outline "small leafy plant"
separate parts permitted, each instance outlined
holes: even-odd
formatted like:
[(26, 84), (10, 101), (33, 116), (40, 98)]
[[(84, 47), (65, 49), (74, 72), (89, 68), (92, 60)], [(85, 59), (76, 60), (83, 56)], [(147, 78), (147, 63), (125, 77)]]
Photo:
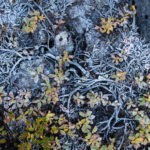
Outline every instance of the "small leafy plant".
[(26, 33), (31, 33), (29, 32), (33, 33), (37, 28), (37, 22), (40, 21), (44, 20), (46, 18), (42, 15), (44, 14), (40, 15), (41, 14), (37, 11), (33, 11), (35, 12), (29, 12), (29, 15), (32, 17), (25, 17), (23, 20), (23, 24), (22, 31)]
[(100, 30), (101, 33), (105, 33), (110, 34), (110, 32), (114, 30), (118, 25), (119, 27), (125, 25), (123, 24), (127, 24), (127, 21), (129, 17), (134, 15), (136, 14), (136, 10), (134, 5), (131, 5), (130, 9), (132, 10), (130, 11), (128, 10), (124, 10), (127, 12), (123, 15), (122, 13), (122, 17), (123, 18), (119, 19), (108, 17), (107, 19), (103, 18), (101, 18), (101, 25), (100, 27), (96, 27)]
[(100, 26), (99, 29), (101, 33), (105, 33), (110, 34), (110, 32), (114, 30), (115, 27), (116, 29), (117, 24), (118, 23), (116, 23), (114, 18), (109, 18), (106, 20), (105, 18), (101, 18), (102, 24), (101, 28)]
[(112, 63), (115, 63), (117, 65), (120, 63), (118, 62), (123, 62), (123, 58), (119, 57), (120, 56), (111, 55), (112, 59), (113, 59)]
[(55, 69), (55, 73), (50, 75), (50, 77), (54, 79), (58, 86), (60, 86), (60, 84), (62, 84), (65, 79), (66, 79), (64, 70), (63, 70), (65, 63), (66, 63), (70, 62), (73, 57), (72, 55), (68, 55), (68, 51), (67, 53), (65, 50), (64, 55), (63, 57), (58, 59), (58, 64), (56, 64)]
[(115, 82), (119, 82), (119, 81), (127, 79), (126, 78), (126, 76), (127, 72), (118, 72), (117, 70), (116, 75), (113, 75), (110, 77), (115, 78)]
[[(137, 104), (133, 104), (131, 101), (132, 108), (131, 113), (138, 122), (138, 126), (136, 127), (135, 131), (130, 133), (129, 138), (129, 139), (134, 147), (137, 148), (141, 147), (141, 145), (145, 145), (145, 146), (150, 143), (150, 120), (147, 114), (150, 107), (149, 104), (150, 106), (150, 99), (149, 101), (150, 97), (149, 95), (150, 94), (146, 95), (139, 99), (136, 103)], [(137, 107), (138, 106), (143, 106), (144, 108), (144, 110), (141, 109), (140, 111)]]

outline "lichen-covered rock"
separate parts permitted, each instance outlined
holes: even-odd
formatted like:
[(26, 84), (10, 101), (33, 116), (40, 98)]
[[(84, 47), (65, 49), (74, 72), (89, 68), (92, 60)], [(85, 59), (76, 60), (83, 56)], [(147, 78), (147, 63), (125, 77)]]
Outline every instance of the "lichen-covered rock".
[(15, 83), (17, 86), (18, 87), (22, 89), (22, 88), (26, 88), (35, 89), (39, 87), (40, 86), (40, 82), (41, 82), (40, 78), (37, 72), (37, 69), (40, 65), (43, 69), (43, 73), (47, 75), (48, 75), (54, 71), (54, 67), (52, 62), (48, 62), (43, 59), (38, 59), (34, 60), (31, 60), (25, 61), (20, 64), (20, 68), (18, 69), (18, 73), (16, 73), (12, 79), (12, 83)]
[(68, 14), (71, 20), (71, 23), (70, 23), (74, 29), (75, 29), (77, 33), (82, 34), (87, 31), (94, 26), (93, 25), (93, 24), (90, 18), (88, 17), (90, 13), (90, 9), (85, 5), (76, 5), (72, 7), (71, 7), (68, 12)]
[(78, 5), (73, 7), (69, 10), (69, 15), (71, 19), (74, 19), (78, 17), (84, 17), (85, 15), (85, 9), (83, 9), (83, 6)]
[(101, 35), (99, 31), (98, 33), (95, 29), (91, 29), (89, 32), (85, 33), (86, 42), (88, 47), (91, 48), (93, 48), (96, 43), (100, 43), (101, 40), (100, 39)]
[(92, 21), (90, 19), (86, 18), (79, 17), (78, 19), (74, 20), (74, 22), (73, 26), (77, 32), (77, 33), (82, 34), (85, 32), (86, 32), (91, 28), (93, 27)]
[(73, 51), (74, 47), (72, 39), (70, 33), (66, 31), (62, 31), (64, 32), (60, 32), (57, 36), (56, 34), (55, 40), (56, 44), (56, 47), (59, 53), (62, 54), (64, 51), (71, 52)]

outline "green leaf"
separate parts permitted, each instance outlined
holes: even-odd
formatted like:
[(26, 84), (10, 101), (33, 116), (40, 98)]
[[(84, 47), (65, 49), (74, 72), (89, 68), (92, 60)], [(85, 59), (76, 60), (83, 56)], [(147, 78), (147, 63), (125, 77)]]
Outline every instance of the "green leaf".
[(82, 130), (83, 133), (89, 133), (90, 131), (88, 130), (92, 128), (91, 127), (90, 125), (83, 125), (81, 130)]
[(98, 128), (97, 129), (96, 125), (92, 131), (92, 133), (93, 133), (97, 132)]
[(59, 128), (55, 126), (52, 126), (51, 131), (52, 133), (57, 134), (58, 132), (58, 130)]
[(107, 146), (105, 145), (104, 144), (101, 148), (101, 150), (108, 150)]
[(0, 93), (4, 92), (3, 91), (3, 87), (0, 87)]
[(28, 33), (30, 32), (30, 27), (25, 25), (23, 25), (23, 29), (22, 27), (23, 32)]
[(8, 135), (7, 134), (7, 133), (4, 129), (1, 134), (4, 136)]
[(61, 135), (66, 135), (66, 133), (62, 130), (60, 130)]
[(90, 116), (92, 113), (93, 112), (88, 110), (86, 114), (88, 115), (86, 116)]
[(38, 103), (38, 107), (40, 110), (41, 106), (41, 103)]
[(3, 125), (0, 129), (1, 132), (4, 128)]
[(43, 67), (41, 66), (40, 65), (37, 69), (38, 74), (43, 73)]
[(79, 115), (83, 117), (86, 117), (86, 114), (82, 112), (79, 112)]
[(87, 135), (86, 137), (85, 135), (85, 139), (89, 140), (91, 137), (92, 135), (90, 131)]
[(30, 127), (29, 126), (28, 131), (33, 132), (34, 130), (34, 128)]

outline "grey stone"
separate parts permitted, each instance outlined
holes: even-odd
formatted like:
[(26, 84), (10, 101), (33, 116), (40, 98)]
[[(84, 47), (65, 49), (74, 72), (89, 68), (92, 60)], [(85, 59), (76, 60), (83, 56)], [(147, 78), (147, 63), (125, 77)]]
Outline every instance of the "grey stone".
[(85, 16), (85, 10), (83, 6), (77, 6), (79, 5), (72, 7), (69, 11), (69, 15), (71, 19), (74, 19), (78, 17), (82, 17)]
[[(36, 36), (35, 37), (35, 41), (36, 39), (38, 43), (39, 44), (43, 44), (47, 42), (48, 36), (47, 38), (47, 34), (44, 30), (40, 30), (36, 33), (38, 33), (37, 37)], [(37, 38), (38, 38), (37, 40), (36, 37)]]
[(60, 54), (62, 54), (64, 51), (71, 52), (73, 51), (74, 47), (72, 39), (70, 33), (66, 31), (62, 31), (64, 32), (60, 32), (57, 36), (56, 34), (55, 40), (56, 44), (56, 47)]
[(71, 26), (75, 29), (77, 33), (82, 34), (83, 34), (89, 30), (89, 29), (94, 27), (93, 21), (91, 20), (90, 15), (91, 17), (91, 13), (93, 9), (93, 7), (86, 4), (88, 3), (86, 1), (85, 3), (81, 5), (79, 4), (69, 8), (68, 13), (68, 15), (70, 19), (70, 26)]
[(33, 60), (25, 61), (20, 64), (20, 68), (18, 69), (18, 73), (15, 74), (13, 78), (12, 76), (12, 82), (16, 84), (18, 87), (22, 89), (22, 88), (26, 88), (35, 89), (39, 87), (40, 85), (40, 81), (41, 83), (39, 75), (37, 72), (37, 69), (40, 65), (43, 69), (43, 73), (46, 75), (50, 75), (48, 74), (53, 73), (54, 69), (53, 63), (46, 61), (43, 59), (37, 59)]
[(93, 48), (96, 43), (100, 43), (101, 32), (100, 34), (100, 32), (95, 30), (96, 29), (92, 29), (90, 30), (88, 31), (90, 32), (85, 33), (86, 42), (88, 47), (91, 48)]
[(90, 19), (86, 18), (82, 18), (80, 16), (76, 22), (75, 20), (73, 25), (77, 32), (77, 33), (82, 34), (85, 32), (87, 32), (91, 27), (92, 29), (93, 25)]

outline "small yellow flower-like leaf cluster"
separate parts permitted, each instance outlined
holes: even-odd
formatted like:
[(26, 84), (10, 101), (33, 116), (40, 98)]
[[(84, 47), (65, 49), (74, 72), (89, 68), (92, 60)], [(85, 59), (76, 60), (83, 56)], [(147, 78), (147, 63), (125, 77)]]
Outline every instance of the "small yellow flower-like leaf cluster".
[(101, 33), (105, 33), (110, 34), (110, 31), (114, 31), (113, 30), (117, 25), (117, 23), (116, 23), (114, 18), (108, 18), (106, 21), (105, 18), (101, 18), (102, 24), (102, 25), (99, 29)]
[(105, 33), (110, 34), (110, 32), (114, 30), (114, 28), (116, 28), (118, 26), (124, 26), (122, 25), (127, 24), (127, 19), (131, 16), (135, 15), (136, 14), (136, 10), (134, 5), (131, 5), (131, 11), (127, 11), (126, 9), (126, 12), (121, 19), (119, 19), (108, 17), (107, 19), (103, 18), (101, 18), (101, 24), (103, 24), (99, 27), (97, 28), (99, 29), (101, 33)]
[(116, 72), (116, 74), (111, 76), (113, 78), (115, 78), (115, 82), (119, 82), (119, 81), (127, 79), (126, 78), (126, 76), (127, 72)]

